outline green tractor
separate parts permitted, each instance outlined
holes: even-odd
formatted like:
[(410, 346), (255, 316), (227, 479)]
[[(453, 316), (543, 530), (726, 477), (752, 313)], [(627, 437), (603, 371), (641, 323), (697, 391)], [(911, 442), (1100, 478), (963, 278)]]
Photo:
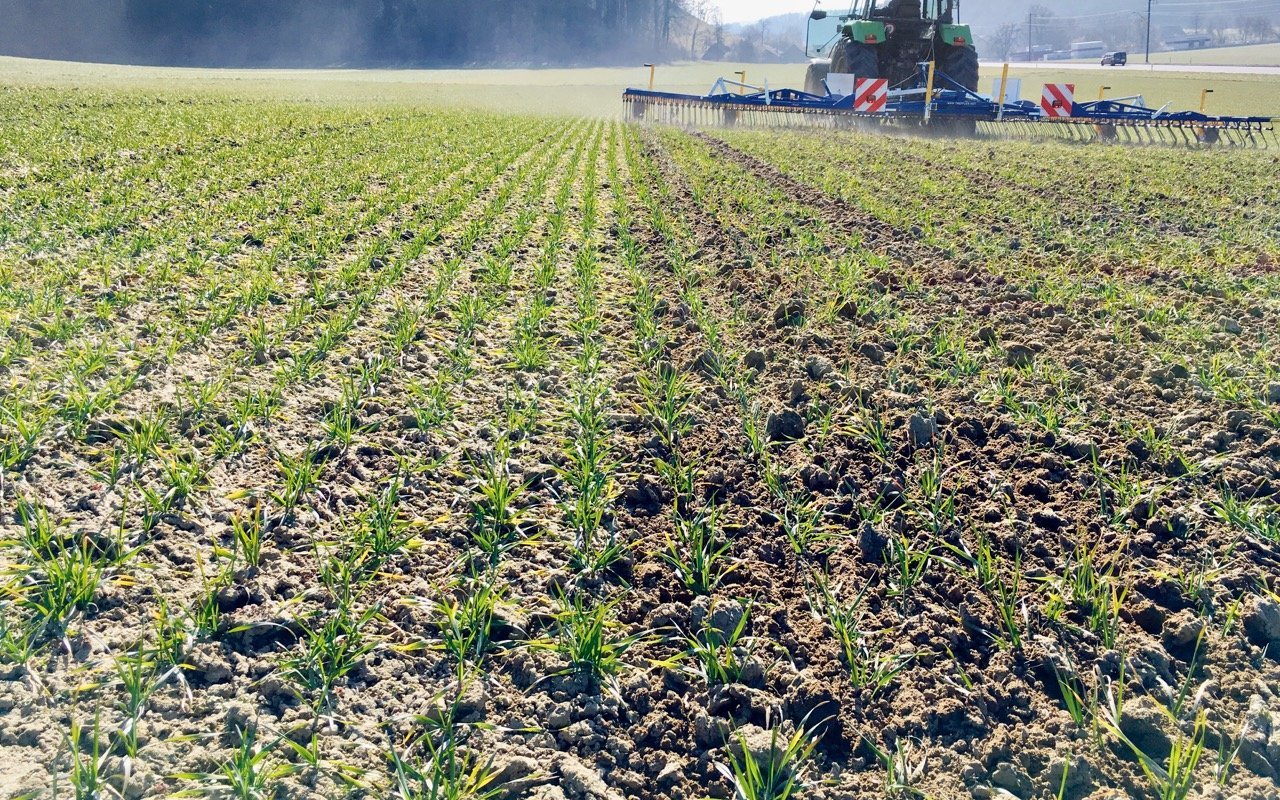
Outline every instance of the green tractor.
[(810, 17), (807, 52), (812, 60), (806, 78), (805, 90), (811, 94), (827, 95), (825, 82), (829, 74), (851, 74), (861, 78), (885, 78), (891, 89), (920, 88), (920, 62), (935, 61), (938, 70), (969, 90), (977, 90), (979, 75), (979, 62), (970, 27), (959, 23), (959, 0), (862, 0), (853, 4), (847, 14), (834, 17), (816, 7)]

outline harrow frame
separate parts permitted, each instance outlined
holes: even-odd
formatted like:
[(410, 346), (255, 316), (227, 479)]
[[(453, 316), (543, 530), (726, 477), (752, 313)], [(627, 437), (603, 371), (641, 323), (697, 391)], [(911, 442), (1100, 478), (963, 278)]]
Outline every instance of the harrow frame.
[(941, 72), (936, 72), (936, 88), (930, 98), (926, 89), (890, 90), (884, 111), (873, 113), (856, 111), (853, 95), (817, 95), (793, 89), (770, 89), (719, 79), (705, 96), (627, 88), (622, 97), (632, 119), (688, 126), (763, 127), (849, 127), (879, 125), (933, 125), (942, 130), (956, 131), (958, 126), (995, 138), (1042, 136), (1084, 142), (1114, 142), (1130, 144), (1206, 146), (1221, 145), (1262, 148), (1280, 146), (1274, 118), (1218, 116), (1189, 111), (1172, 112), (1114, 100), (1074, 103), (1070, 117), (1048, 117), (1037, 104), (1027, 101), (999, 103), (963, 87)]

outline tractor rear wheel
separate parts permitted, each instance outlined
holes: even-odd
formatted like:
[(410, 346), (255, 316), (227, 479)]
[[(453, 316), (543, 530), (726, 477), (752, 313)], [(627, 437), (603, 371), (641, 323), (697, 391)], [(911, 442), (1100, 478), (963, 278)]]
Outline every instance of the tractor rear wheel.
[(832, 48), (830, 73), (839, 74), (851, 74), (861, 79), (878, 79), (880, 75), (878, 52), (876, 47), (843, 39)]
[(824, 60), (812, 62), (808, 68), (806, 74), (804, 91), (809, 94), (821, 96), (827, 96), (827, 89), (824, 83), (831, 70), (831, 63)]
[(976, 91), (979, 84), (979, 59), (975, 48), (950, 46), (945, 48), (939, 66), (943, 73), (959, 84), (972, 91)]

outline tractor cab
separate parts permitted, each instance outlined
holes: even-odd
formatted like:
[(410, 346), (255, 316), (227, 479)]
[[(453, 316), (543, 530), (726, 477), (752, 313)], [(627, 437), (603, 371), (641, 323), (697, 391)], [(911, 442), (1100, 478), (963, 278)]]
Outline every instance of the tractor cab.
[(951, 23), (955, 11), (954, 3), (943, 0), (933, 0), (933, 2), (920, 2), (920, 0), (874, 0), (876, 1), (863, 3), (866, 18), (902, 21), (921, 20), (944, 23)]
[(976, 89), (978, 78), (978, 61), (970, 27), (959, 23), (959, 0), (864, 0), (853, 4), (845, 14), (833, 15), (816, 7), (810, 16), (807, 40), (807, 54), (813, 61), (806, 79), (806, 92), (822, 94), (826, 74), (852, 74), (860, 77), (887, 78), (892, 88), (915, 88), (920, 73), (918, 63), (933, 60), (950, 80), (971, 90)]
[(880, 44), (893, 37), (930, 40), (936, 38), (953, 46), (973, 46), (970, 26), (957, 24), (959, 13), (959, 0), (865, 0), (852, 6), (846, 14), (833, 15), (816, 7), (810, 15), (806, 48), (809, 58), (829, 58), (831, 51), (840, 40), (846, 38), (866, 44)]

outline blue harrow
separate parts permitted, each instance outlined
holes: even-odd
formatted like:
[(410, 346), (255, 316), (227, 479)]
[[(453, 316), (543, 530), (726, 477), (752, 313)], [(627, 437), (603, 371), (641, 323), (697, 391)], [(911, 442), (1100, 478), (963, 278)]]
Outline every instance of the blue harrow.
[(1147, 107), (1138, 97), (1132, 102), (1105, 100), (1073, 104), (1062, 116), (1051, 116), (1039, 105), (1028, 101), (1000, 102), (964, 88), (939, 72), (932, 93), (923, 87), (888, 92), (884, 105), (874, 112), (858, 110), (854, 96), (829, 93), (825, 96), (795, 90), (753, 86), (720, 79), (705, 96), (628, 88), (623, 97), (633, 119), (686, 126), (767, 127), (916, 127), (949, 133), (976, 134), (994, 137), (1028, 137), (1063, 138), (1072, 140), (1196, 146), (1223, 145), (1266, 148), (1279, 145), (1274, 118), (1214, 116), (1196, 112), (1175, 112)]

